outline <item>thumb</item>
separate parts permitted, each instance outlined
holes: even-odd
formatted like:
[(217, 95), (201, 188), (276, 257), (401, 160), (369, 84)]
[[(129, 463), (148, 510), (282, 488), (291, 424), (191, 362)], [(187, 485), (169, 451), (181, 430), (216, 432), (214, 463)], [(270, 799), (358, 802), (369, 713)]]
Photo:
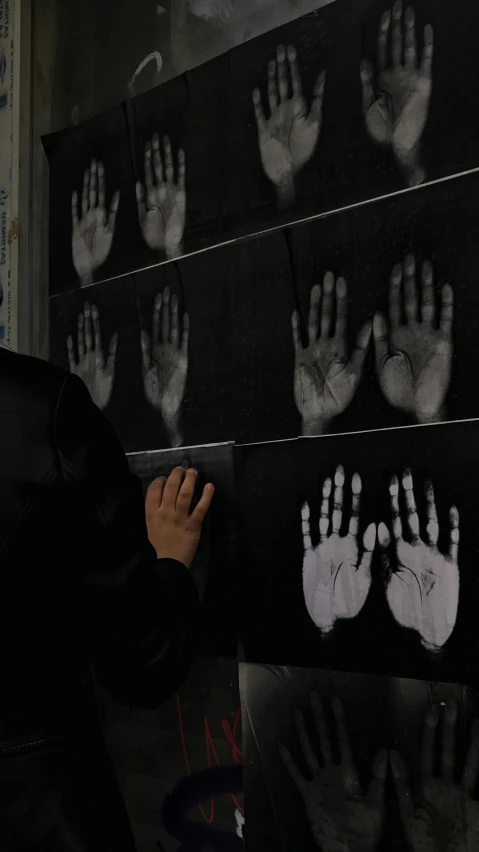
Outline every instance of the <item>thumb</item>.
[(376, 369), (380, 374), (385, 362), (388, 358), (390, 353), (389, 344), (389, 331), (387, 322), (383, 314), (379, 313), (376, 313), (373, 320), (373, 331), (375, 350)]

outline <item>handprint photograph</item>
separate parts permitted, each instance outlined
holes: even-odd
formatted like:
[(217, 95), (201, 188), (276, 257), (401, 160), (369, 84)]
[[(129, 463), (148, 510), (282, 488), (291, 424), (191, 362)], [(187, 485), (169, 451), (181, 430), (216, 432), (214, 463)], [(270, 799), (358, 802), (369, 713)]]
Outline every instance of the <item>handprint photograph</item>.
[[(408, 189), (479, 166), (479, 131), (474, 118), (477, 100), (477, 57), (470, 29), (479, 23), (479, 8), (466, 0), (453, 5), (443, 0), (426, 0), (420, 3), (385, 0), (361, 0), (356, 3), (341, 0), (274, 30), (231, 52), (232, 101), (229, 162), (228, 229), (238, 233), (313, 216)], [(453, 30), (459, 41), (449, 38)]]
[(284, 662), (288, 664), (459, 682), (474, 687), (479, 683), (477, 609), (479, 598), (477, 513), (479, 509), (479, 421), (364, 432), (236, 448), (237, 491), (239, 508), (239, 553), (245, 616), (240, 631), (244, 659), (251, 662)]
[(131, 253), (134, 242), (136, 222), (135, 211), (135, 184), (132, 166), (127, 121), (123, 107), (118, 107), (71, 130), (57, 133), (43, 139), (50, 166), (50, 295), (79, 288), (126, 273), (124, 258)]
[(291, 318), (291, 341), (295, 354), (293, 390), (298, 416), (298, 433), (305, 436), (479, 417), (479, 393), (475, 365), (479, 352), (476, 333), (478, 304), (476, 273), (478, 264), (477, 207), (479, 172), (422, 188), (420, 192), (387, 199), (291, 228), (292, 257), (297, 291), (297, 307)]
[(426, 0), (408, 5), (399, 0), (337, 0), (248, 41), (176, 78), (125, 102), (117, 110), (46, 140), (51, 172), (51, 292), (150, 267), (212, 246), (406, 190), (479, 167), (479, 124), (474, 120), (478, 99), (478, 62), (473, 35), (479, 24), (479, 7), (467, 0), (452, 5), (444, 0)]
[(479, 697), (476, 691), (453, 684), (338, 672), (321, 672), (308, 668), (240, 663), (240, 690), (242, 705), (245, 807), (245, 849), (257, 852), (281, 851), (380, 852), (384, 850), (426, 852), (478, 850), (479, 846)]
[[(140, 326), (134, 278), (127, 276), (115, 280), (50, 298), (50, 361), (63, 369), (76, 375), (85, 383), (95, 404), (101, 409), (113, 426), (126, 452), (138, 449), (139, 412), (145, 410), (140, 343)], [(160, 420), (157, 428), (158, 445), (163, 441), (165, 446), (170, 446), (168, 436)]]
[(236, 512), (233, 449), (232, 443), (206, 446), (141, 452), (127, 454), (130, 468), (142, 481), (145, 495), (150, 484), (157, 477), (168, 476), (175, 467), (194, 468), (198, 474), (196, 490), (192, 505), (196, 506), (206, 482), (212, 482), (216, 488), (211, 509), (206, 518), (198, 551), (192, 566), (192, 570), (201, 600), (199, 652), (205, 655), (237, 656), (237, 585), (235, 573), (236, 545)]
[(291, 386), (293, 373), (293, 352), (289, 338), (291, 313), (295, 305), (288, 240), (279, 232), (258, 239), (223, 247), (142, 272), (135, 276), (142, 332), (144, 394), (146, 406), (138, 424), (138, 450), (158, 447), (158, 421), (162, 421), (170, 438), (167, 446), (215, 443), (224, 441), (247, 442), (293, 437), (297, 434), (297, 418)]

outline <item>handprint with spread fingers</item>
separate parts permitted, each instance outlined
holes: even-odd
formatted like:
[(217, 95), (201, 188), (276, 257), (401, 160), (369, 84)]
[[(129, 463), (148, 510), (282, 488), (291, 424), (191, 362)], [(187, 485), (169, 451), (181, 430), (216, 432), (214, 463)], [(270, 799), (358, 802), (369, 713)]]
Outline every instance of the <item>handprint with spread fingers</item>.
[(301, 710), (295, 711), (295, 724), (301, 749), (311, 778), (307, 778), (298, 767), (289, 750), (283, 743), (279, 747), (280, 755), (304, 802), (314, 840), (320, 849), (329, 852), (374, 852), (380, 839), (385, 817), (385, 789), (387, 769), (387, 754), (385, 750), (378, 752), (372, 763), (369, 787), (365, 795), (359, 779), (352, 752), (343, 705), (336, 696), (331, 700), (340, 754), (339, 764), (332, 760), (331, 742), (320, 697), (314, 692), (311, 696), (311, 708), (322, 756), (322, 766), (312, 746)]
[[(456, 730), (458, 719), (458, 707), (454, 701), (444, 707), (441, 724), (440, 708), (434, 705), (429, 708), (426, 715), (421, 752), (421, 761), (418, 782), (412, 785), (403, 757), (396, 751), (390, 752), (390, 761), (400, 813), (407, 839), (413, 852), (461, 852), (466, 849), (470, 852), (479, 852), (479, 802), (476, 795), (479, 766), (479, 719), (473, 721), (468, 749), (460, 782), (456, 783), (458, 756), (456, 744)], [(435, 744), (439, 727), (442, 727), (441, 748), (439, 774), (435, 770)]]
[(147, 144), (145, 150), (144, 166), (146, 190), (139, 180), (136, 187), (139, 221), (145, 242), (153, 250), (165, 250), (168, 257), (172, 258), (181, 255), (186, 213), (185, 162), (184, 150), (179, 149), (178, 158), (177, 180), (175, 183), (172, 147), (168, 136), (163, 139), (164, 157), (161, 152), (159, 135), (155, 134), (152, 142)]
[(270, 115), (266, 118), (263, 108), (260, 90), (256, 88), (252, 94), (258, 133), (258, 140), (261, 159), (266, 176), (277, 187), (279, 205), (285, 207), (289, 206), (295, 201), (294, 178), (298, 171), (311, 159), (319, 139), (322, 121), (322, 107), (325, 83), (324, 71), (320, 74), (315, 84), (311, 106), (309, 113), (302, 89), (301, 78), (297, 61), (297, 54), (294, 47), (280, 45), (277, 49), (276, 60), (272, 59), (268, 66), (268, 100)]
[(117, 347), (117, 334), (113, 335), (110, 341), (108, 359), (104, 358), (98, 310), (96, 306), (85, 303), (83, 312), (78, 315), (78, 336), (77, 341), (78, 361), (75, 356), (72, 336), (67, 337), (67, 346), (70, 371), (81, 378), (89, 390), (94, 403), (102, 410), (106, 408), (110, 400), (115, 374), (115, 363)]
[(294, 393), (296, 405), (302, 418), (302, 435), (319, 435), (327, 431), (331, 420), (346, 409), (354, 396), (361, 377), (371, 334), (371, 322), (366, 323), (359, 331), (355, 347), (350, 355), (347, 343), (347, 318), (348, 306), (346, 281), (340, 277), (335, 284), (333, 273), (329, 272), (325, 274), (323, 289), (318, 285), (314, 286), (311, 293), (308, 329), (308, 345), (303, 348), (300, 337), (299, 316), (296, 310), (292, 316), (292, 326), (295, 355), (294, 378)]
[(180, 423), (181, 409), (185, 391), (188, 363), (189, 319), (187, 313), (183, 314), (182, 331), (180, 330), (178, 298), (175, 294), (170, 298), (170, 291), (167, 286), (164, 291), (157, 296), (154, 304), (151, 341), (147, 331), (142, 331), (141, 342), (143, 365), (145, 395), (152, 406), (159, 410), (173, 446), (180, 446), (182, 442)]
[(436, 300), (432, 264), (426, 261), (422, 268), (422, 294), (420, 310), (416, 282), (416, 263), (413, 255), (407, 255), (403, 266), (397, 264), (391, 275), (389, 293), (389, 328), (383, 314), (375, 314), (373, 327), (377, 373), (383, 394), (391, 405), (409, 414), (422, 423), (434, 422), (443, 419), (445, 402), (450, 382), (453, 350), (452, 335), (453, 309), (453, 290), (448, 284), (443, 286), (439, 321), (436, 323)]
[(456, 507), (451, 507), (449, 512), (450, 528), (450, 543), (448, 555), (444, 555), (438, 550), (439, 524), (432, 482), (427, 482), (425, 490), (427, 513), (426, 542), (420, 537), (420, 526), (415, 499), (411, 471), (405, 470), (402, 480), (402, 488), (408, 519), (409, 542), (404, 539), (400, 510), (399, 495), (400, 488), (397, 476), (393, 476), (389, 487), (391, 500), (392, 522), (395, 556), (390, 560), (387, 554), (391, 541), (389, 530), (383, 522), (378, 525), (378, 541), (383, 551), (383, 560), (389, 575), (386, 579), (388, 604), (395, 619), (401, 626), (415, 630), (420, 634), (422, 643), (428, 650), (436, 651), (443, 647), (453, 631), (456, 622), (459, 596), (458, 550), (459, 546), (459, 513)]
[(332, 518), (331, 514), (330, 499), (333, 491), (331, 478), (326, 479), (323, 486), (319, 530), (319, 544), (314, 548), (311, 539), (309, 506), (306, 502), (302, 508), (302, 524), (304, 555), (303, 560), (303, 592), (307, 611), (315, 624), (325, 635), (331, 631), (337, 618), (352, 618), (358, 615), (365, 603), (371, 584), (371, 562), (376, 539), (376, 527), (374, 523), (368, 526), (363, 537), (363, 552), (360, 559), (357, 539), (359, 527), (359, 514), (362, 485), (359, 475), (355, 473), (352, 478), (352, 507), (348, 530), (345, 535), (341, 535), (345, 474), (342, 466), (338, 466), (335, 473)]
[[(423, 182), (426, 176), (420, 158), (420, 143), (427, 120), (432, 87), (433, 29), (428, 24), (424, 30), (424, 43), (422, 57), (418, 61), (415, 15), (413, 8), (406, 8), (403, 28), (403, 0), (396, 0), (392, 10), (384, 13), (380, 21), (376, 80), (370, 61), (363, 60), (361, 67), (363, 110), (367, 131), (374, 141), (392, 149), (398, 165), (409, 185), (417, 185)], [(388, 51), (389, 33), (392, 28), (391, 61), (388, 63)]]
[(85, 170), (81, 204), (81, 213), (78, 208), (79, 203), (78, 194), (75, 190), (72, 195), (72, 253), (74, 266), (81, 280), (82, 286), (92, 283), (92, 277), (94, 273), (107, 259), (111, 249), (115, 230), (115, 226), (120, 196), (119, 191), (115, 192), (112, 199), (109, 213), (107, 215), (106, 202), (105, 175), (103, 163), (93, 159), (89, 168)]

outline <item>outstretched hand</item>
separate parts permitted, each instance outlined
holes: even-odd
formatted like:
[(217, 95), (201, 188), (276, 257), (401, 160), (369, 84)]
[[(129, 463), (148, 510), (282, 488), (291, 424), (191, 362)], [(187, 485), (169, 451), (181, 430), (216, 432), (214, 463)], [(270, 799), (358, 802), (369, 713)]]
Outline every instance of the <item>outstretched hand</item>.
[(109, 346), (109, 354), (106, 361), (104, 357), (98, 310), (96, 306), (85, 302), (84, 313), (80, 313), (78, 317), (78, 336), (77, 341), (78, 361), (75, 356), (72, 336), (67, 337), (67, 347), (70, 371), (82, 379), (90, 392), (93, 401), (102, 411), (106, 408), (110, 400), (115, 374), (115, 363), (117, 347), (117, 334), (112, 336)]
[(295, 711), (295, 723), (302, 752), (310, 775), (310, 780), (300, 770), (287, 747), (281, 743), (279, 748), (281, 757), (304, 802), (313, 836), (319, 848), (328, 852), (374, 852), (380, 839), (385, 813), (384, 797), (387, 767), (387, 751), (380, 751), (374, 759), (371, 768), (371, 780), (366, 795), (362, 790), (354, 761), (342, 702), (337, 698), (333, 698), (332, 705), (340, 753), (340, 763), (333, 762), (330, 739), (320, 698), (314, 692), (311, 696), (311, 708), (323, 760), (321, 765), (311, 743), (301, 711)]
[[(422, 746), (419, 782), (411, 786), (404, 758), (396, 751), (390, 752), (390, 763), (397, 794), (400, 813), (407, 839), (413, 852), (439, 852), (444, 849), (450, 852), (479, 852), (479, 803), (475, 795), (479, 769), (479, 720), (474, 719), (460, 784), (455, 782), (457, 767), (456, 732), (458, 709), (456, 703), (452, 702), (444, 708), (442, 725), (440, 725), (440, 710), (438, 706), (432, 706), (428, 709), (425, 722)], [(435, 744), (439, 726), (442, 728), (439, 774), (435, 772)]]
[(311, 108), (309, 112), (302, 91), (301, 79), (297, 62), (297, 54), (294, 47), (280, 45), (277, 49), (276, 60), (270, 60), (268, 67), (268, 100), (270, 115), (266, 118), (263, 108), (260, 90), (256, 88), (253, 93), (253, 101), (257, 125), (260, 154), (265, 174), (278, 190), (278, 198), (280, 206), (288, 206), (294, 202), (294, 176), (311, 158), (317, 145), (321, 129), (325, 76), (324, 71), (320, 74), (315, 84)]
[(426, 542), (420, 536), (420, 527), (414, 494), (411, 471), (406, 470), (401, 481), (408, 521), (409, 542), (404, 539), (400, 511), (398, 478), (393, 475), (390, 486), (392, 521), (395, 554), (391, 562), (386, 553), (391, 541), (389, 530), (383, 522), (378, 527), (378, 541), (384, 552), (384, 563), (389, 575), (386, 579), (388, 604), (395, 619), (402, 626), (415, 630), (420, 634), (423, 645), (429, 650), (437, 651), (445, 644), (452, 632), (456, 622), (459, 596), (458, 550), (459, 546), (459, 513), (456, 507), (451, 507), (449, 514), (451, 527), (449, 553), (444, 555), (438, 550), (439, 526), (432, 483), (426, 483), (427, 519)]
[(177, 181), (174, 180), (173, 154), (169, 137), (164, 137), (164, 158), (161, 153), (159, 135), (155, 134), (153, 142), (146, 145), (144, 164), (146, 191), (142, 183), (138, 181), (136, 186), (139, 222), (146, 245), (155, 250), (165, 250), (168, 257), (172, 258), (181, 255), (186, 213), (185, 164), (184, 150), (179, 149), (178, 160)]
[(172, 296), (170, 305), (170, 291), (167, 286), (164, 291), (157, 296), (154, 304), (151, 340), (146, 330), (142, 330), (141, 341), (143, 364), (144, 388), (146, 397), (153, 407), (159, 410), (173, 446), (180, 446), (182, 442), (180, 423), (181, 406), (184, 398), (188, 365), (189, 318), (187, 314), (183, 314), (182, 331), (180, 333), (178, 299), (176, 295)]
[(383, 314), (375, 314), (373, 327), (377, 372), (381, 388), (388, 402), (393, 406), (407, 413), (421, 423), (434, 422), (443, 419), (443, 410), (451, 376), (453, 346), (452, 342), (453, 296), (452, 288), (447, 284), (442, 287), (442, 302), (439, 320), (436, 324), (436, 301), (432, 265), (427, 261), (422, 268), (422, 296), (420, 312), (416, 282), (416, 263), (413, 255), (407, 255), (403, 266), (397, 264), (391, 275), (389, 293), (389, 328)]
[(333, 273), (329, 272), (325, 274), (323, 290), (319, 284), (313, 287), (311, 294), (308, 329), (308, 345), (303, 347), (300, 339), (299, 318), (297, 311), (292, 314), (293, 339), (295, 352), (294, 385), (295, 402), (302, 419), (302, 435), (319, 435), (328, 430), (330, 421), (348, 407), (355, 393), (361, 377), (371, 334), (371, 322), (366, 323), (359, 331), (354, 349), (350, 355), (347, 343), (347, 315), (348, 311), (347, 286), (344, 278), (339, 278), (335, 285)]
[(352, 618), (358, 615), (365, 603), (371, 584), (370, 568), (376, 539), (376, 525), (370, 524), (363, 535), (363, 552), (360, 560), (357, 538), (359, 526), (360, 499), (362, 484), (359, 475), (355, 473), (352, 479), (352, 510), (347, 534), (341, 536), (343, 497), (345, 474), (342, 466), (338, 466), (335, 474), (332, 518), (330, 503), (332, 491), (332, 482), (330, 478), (326, 479), (323, 486), (319, 527), (320, 543), (313, 549), (310, 528), (310, 512), (308, 504), (304, 504), (302, 510), (302, 523), (304, 554), (303, 561), (303, 590), (306, 607), (313, 622), (325, 634), (330, 633), (337, 618)]
[(112, 198), (109, 214), (107, 216), (106, 203), (105, 176), (103, 163), (92, 159), (90, 168), (85, 170), (81, 206), (81, 213), (78, 208), (79, 200), (76, 190), (72, 195), (72, 253), (74, 265), (83, 285), (91, 283), (93, 274), (106, 260), (110, 252), (113, 240), (120, 195), (119, 191), (115, 192)]
[[(392, 10), (384, 13), (380, 21), (376, 79), (371, 64), (368, 60), (363, 60), (361, 67), (363, 110), (367, 131), (374, 141), (392, 149), (398, 165), (409, 185), (417, 185), (423, 182), (426, 176), (420, 158), (420, 142), (427, 120), (432, 87), (433, 32), (429, 25), (424, 28), (424, 44), (422, 58), (418, 61), (415, 19), (413, 7), (407, 7), (405, 14), (405, 27), (403, 32), (403, 0), (396, 0)], [(392, 30), (391, 59), (388, 61), (388, 43), (392, 17)]]

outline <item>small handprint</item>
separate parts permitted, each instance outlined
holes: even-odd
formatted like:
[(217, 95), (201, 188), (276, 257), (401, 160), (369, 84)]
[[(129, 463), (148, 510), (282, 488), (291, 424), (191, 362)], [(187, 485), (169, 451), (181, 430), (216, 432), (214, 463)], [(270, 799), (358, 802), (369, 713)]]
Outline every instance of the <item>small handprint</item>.
[(146, 191), (142, 183), (138, 181), (136, 187), (139, 221), (145, 242), (153, 250), (165, 250), (168, 257), (175, 257), (181, 254), (186, 212), (185, 167), (185, 157), (183, 149), (179, 149), (178, 160), (177, 182), (175, 182), (172, 149), (169, 137), (164, 137), (164, 163), (160, 150), (160, 142), (158, 134), (154, 135), (152, 143), (146, 144), (144, 164)]
[(109, 352), (107, 360), (104, 359), (98, 310), (96, 306), (85, 303), (83, 312), (78, 315), (78, 336), (77, 341), (78, 363), (75, 356), (72, 336), (67, 337), (67, 347), (70, 371), (81, 378), (89, 390), (94, 403), (102, 410), (106, 408), (110, 400), (115, 376), (115, 363), (117, 347), (117, 334), (112, 336), (109, 346)]
[(359, 475), (355, 473), (352, 479), (352, 508), (347, 535), (340, 536), (345, 476), (343, 467), (338, 465), (335, 475), (332, 519), (330, 532), (330, 499), (332, 491), (332, 482), (330, 478), (326, 479), (323, 486), (319, 526), (320, 538), (319, 544), (313, 549), (311, 538), (309, 505), (305, 503), (302, 508), (302, 526), (304, 551), (303, 564), (303, 590), (306, 607), (311, 618), (317, 627), (325, 634), (330, 633), (337, 618), (352, 618), (358, 615), (365, 603), (371, 584), (370, 568), (376, 539), (376, 527), (374, 523), (368, 526), (363, 537), (363, 553), (360, 560), (357, 539), (359, 524), (359, 514), (362, 485)]
[(458, 711), (457, 704), (452, 702), (444, 708), (439, 773), (434, 773), (435, 759), (435, 748), (440, 718), (440, 708), (432, 705), (427, 711), (423, 736), (419, 782), (412, 786), (408, 778), (408, 772), (403, 757), (396, 751), (390, 752), (390, 763), (396, 790), (400, 813), (407, 839), (413, 852), (439, 852), (443, 850), (450, 852), (479, 852), (479, 802), (476, 797), (479, 760), (479, 720), (474, 720), (460, 784), (455, 782), (457, 766), (456, 731)]
[[(346, 281), (340, 277), (335, 285), (333, 273), (329, 272), (325, 274), (323, 291), (318, 284), (313, 287), (311, 294), (308, 330), (309, 344), (303, 348), (300, 337), (298, 312), (294, 311), (292, 318), (293, 339), (295, 352), (294, 385), (295, 402), (302, 419), (302, 435), (319, 435), (328, 430), (330, 421), (346, 409), (355, 394), (362, 372), (371, 334), (371, 322), (366, 323), (359, 332), (355, 348), (350, 357), (346, 340), (348, 303)], [(337, 318), (333, 329), (333, 315)]]
[[(447, 283), (442, 289), (442, 303), (438, 325), (435, 318), (436, 310), (432, 264), (425, 262), (422, 269), (422, 292), (421, 317), (418, 311), (415, 257), (408, 255), (403, 266), (397, 265), (391, 274), (389, 294), (389, 311), (390, 329), (382, 314), (375, 314), (373, 325), (377, 371), (381, 388), (388, 402), (393, 406), (409, 414), (422, 423), (433, 422), (443, 419), (443, 409), (450, 382), (453, 350), (452, 335), (453, 307), (453, 290)], [(402, 284), (404, 288), (404, 319), (401, 292)]]
[(307, 779), (298, 767), (287, 747), (281, 743), (279, 747), (280, 755), (304, 802), (313, 836), (319, 848), (328, 852), (373, 852), (379, 842), (385, 815), (385, 805), (384, 798), (387, 768), (387, 753), (384, 749), (376, 754), (371, 767), (371, 779), (366, 796), (362, 789), (355, 766), (342, 703), (338, 698), (332, 698), (332, 708), (335, 722), (340, 755), (340, 763), (333, 762), (331, 744), (323, 708), (319, 697), (314, 692), (311, 696), (311, 707), (322, 756), (322, 767), (312, 746), (301, 711), (295, 711), (295, 723), (301, 749), (312, 780)]
[(417, 185), (424, 181), (425, 175), (420, 159), (420, 142), (427, 120), (432, 87), (433, 32), (429, 25), (424, 28), (424, 45), (422, 59), (418, 62), (414, 9), (407, 7), (405, 14), (405, 29), (403, 37), (403, 6), (401, 0), (396, 0), (392, 10), (392, 31), (391, 62), (388, 66), (388, 42), (391, 23), (391, 11), (385, 12), (380, 23), (376, 82), (371, 64), (365, 59), (361, 65), (361, 76), (363, 96), (363, 112), (368, 133), (379, 144), (391, 147), (399, 167), (410, 185)]
[[(277, 57), (268, 64), (268, 98), (270, 117), (265, 118), (260, 90), (256, 88), (253, 93), (253, 101), (257, 125), (260, 154), (265, 174), (278, 189), (280, 206), (288, 206), (294, 202), (294, 176), (311, 158), (317, 145), (321, 129), (322, 117), (322, 107), (325, 83), (325, 72), (320, 74), (315, 85), (309, 114), (303, 92), (297, 61), (297, 54), (294, 46), (288, 46), (287, 51), (281, 44), (277, 49)], [(291, 96), (290, 87), (289, 76), (291, 80)]]
[(112, 198), (109, 215), (107, 215), (106, 204), (105, 175), (103, 163), (92, 159), (90, 168), (85, 171), (80, 215), (78, 208), (78, 194), (75, 190), (72, 194), (72, 253), (74, 265), (83, 285), (91, 283), (93, 274), (106, 260), (110, 252), (113, 240), (120, 195), (119, 191), (115, 192)]
[(383, 522), (378, 525), (378, 541), (383, 550), (384, 563), (389, 573), (387, 579), (387, 600), (393, 616), (400, 625), (417, 631), (421, 637), (422, 644), (429, 650), (440, 650), (453, 631), (456, 622), (459, 596), (458, 548), (459, 544), (459, 513), (456, 507), (451, 507), (449, 514), (451, 528), (449, 553), (446, 557), (438, 550), (439, 526), (432, 482), (427, 482), (425, 491), (427, 506), (427, 543), (421, 539), (419, 519), (416, 507), (411, 471), (406, 470), (401, 481), (407, 514), (410, 542), (404, 541), (399, 500), (399, 482), (397, 476), (392, 477), (390, 485), (392, 520), (395, 554), (391, 563), (386, 553), (391, 541), (389, 530)]
[(164, 291), (157, 296), (154, 304), (151, 342), (147, 332), (143, 330), (141, 337), (145, 395), (151, 405), (160, 412), (173, 446), (180, 446), (182, 442), (180, 431), (180, 413), (185, 391), (188, 363), (189, 318), (187, 314), (183, 314), (183, 330), (180, 334), (178, 297), (172, 295), (170, 308), (170, 292), (167, 286)]

